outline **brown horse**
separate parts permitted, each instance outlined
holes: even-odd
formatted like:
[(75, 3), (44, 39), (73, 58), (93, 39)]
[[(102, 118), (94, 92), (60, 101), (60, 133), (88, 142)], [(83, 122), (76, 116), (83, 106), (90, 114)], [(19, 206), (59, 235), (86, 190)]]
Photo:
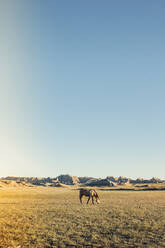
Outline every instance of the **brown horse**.
[(95, 190), (91, 189), (87, 189), (81, 188), (80, 191), (80, 196), (79, 194), (80, 200), (81, 205), (82, 203), (82, 197), (84, 196), (88, 197), (87, 204), (89, 203), (90, 198), (92, 198), (92, 204), (94, 204), (94, 197), (96, 201), (96, 203), (100, 203), (100, 200), (98, 194)]

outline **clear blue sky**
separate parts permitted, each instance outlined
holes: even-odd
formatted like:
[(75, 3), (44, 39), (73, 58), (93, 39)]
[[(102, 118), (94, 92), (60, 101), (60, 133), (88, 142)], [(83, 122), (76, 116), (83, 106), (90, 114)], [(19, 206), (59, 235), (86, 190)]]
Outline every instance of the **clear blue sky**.
[(1, 38), (0, 47), (1, 58), (0, 79), (0, 109), (1, 113), (0, 130), (1, 139), (0, 144), (1, 153), (0, 158), (1, 176), (13, 175), (18, 176), (56, 176), (63, 173), (68, 173), (80, 176), (93, 176), (102, 177), (110, 175), (148, 178), (154, 176), (165, 178), (165, 35), (165, 0), (144, 0), (116, 0), (85, 0), (81, 1), (73, 0), (14, 0), (0, 0), (0, 34)]

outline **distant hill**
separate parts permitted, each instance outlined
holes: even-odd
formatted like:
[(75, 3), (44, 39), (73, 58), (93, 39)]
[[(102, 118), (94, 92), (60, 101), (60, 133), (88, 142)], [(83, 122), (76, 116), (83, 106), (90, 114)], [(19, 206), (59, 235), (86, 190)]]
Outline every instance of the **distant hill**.
[(21, 187), (32, 187), (33, 185), (29, 183), (23, 182), (19, 182), (11, 180), (0, 180), (0, 188), (4, 188), (9, 187), (7, 188), (14, 187), (18, 188)]
[(56, 180), (63, 184), (70, 185), (75, 185), (79, 184), (79, 178), (77, 176), (73, 176), (68, 174), (64, 175), (61, 175), (57, 177), (56, 176)]
[(97, 187), (104, 186), (108, 186), (106, 187), (110, 186), (109, 187), (115, 186), (115, 183), (107, 179), (91, 179), (93, 180), (89, 180), (84, 184), (87, 186), (99, 186)]
[[(120, 177), (107, 176), (106, 178), (102, 179), (103, 178), (85, 177), (80, 177), (74, 176), (67, 174), (63, 174), (65, 175), (60, 175), (56, 177), (10, 177), (0, 178), (1, 187), (1, 185), (5, 185), (5, 181), (8, 182), (12, 181), (14, 186), (23, 185), (33, 185), (44, 186), (59, 187), (63, 187), (66, 185), (74, 185), (95, 186), (108, 186), (110, 187), (118, 185), (126, 185), (130, 184), (134, 185), (151, 184), (155, 184), (164, 183), (165, 181), (158, 178), (154, 177), (150, 179), (145, 179), (141, 178), (133, 179), (125, 177), (120, 176)], [(13, 185), (10, 183), (6, 183), (6, 185)]]

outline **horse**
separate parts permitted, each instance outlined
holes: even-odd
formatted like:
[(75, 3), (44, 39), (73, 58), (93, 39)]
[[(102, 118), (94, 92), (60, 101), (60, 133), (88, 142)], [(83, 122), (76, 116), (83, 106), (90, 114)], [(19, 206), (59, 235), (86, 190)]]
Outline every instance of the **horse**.
[(79, 196), (81, 205), (82, 203), (82, 197), (84, 196), (88, 197), (87, 204), (89, 203), (90, 198), (92, 198), (92, 204), (94, 204), (94, 197), (95, 199), (97, 204), (101, 203), (100, 202), (100, 200), (97, 192), (93, 189), (86, 189), (82, 188), (81, 187)]

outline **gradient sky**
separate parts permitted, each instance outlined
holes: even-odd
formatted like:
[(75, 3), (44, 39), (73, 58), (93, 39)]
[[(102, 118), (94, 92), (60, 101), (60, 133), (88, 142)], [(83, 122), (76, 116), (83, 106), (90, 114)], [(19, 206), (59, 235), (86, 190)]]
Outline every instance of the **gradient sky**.
[(165, 0), (124, 0), (80, 0), (34, 0), (0, 0), (0, 126), (0, 176), (56, 176), (63, 173), (68, 173), (80, 176), (93, 176), (102, 177), (110, 175), (116, 176), (141, 177), (148, 178), (154, 176), (165, 178), (165, 40)]

